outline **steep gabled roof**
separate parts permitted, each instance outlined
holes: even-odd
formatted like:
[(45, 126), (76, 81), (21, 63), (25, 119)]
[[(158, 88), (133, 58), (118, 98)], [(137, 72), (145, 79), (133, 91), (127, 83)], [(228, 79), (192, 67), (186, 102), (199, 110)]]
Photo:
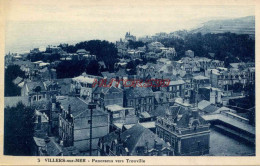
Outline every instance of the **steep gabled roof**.
[(150, 130), (144, 127), (140, 124), (137, 124), (135, 125), (121, 134), (121, 140), (125, 142), (127, 148), (131, 156), (132, 155), (136, 155), (136, 148), (141, 147), (145, 147), (146, 145), (148, 146), (148, 150), (150, 150), (154, 148), (154, 143), (156, 140), (157, 144), (162, 145), (162, 149), (164, 147), (169, 147), (166, 143)]

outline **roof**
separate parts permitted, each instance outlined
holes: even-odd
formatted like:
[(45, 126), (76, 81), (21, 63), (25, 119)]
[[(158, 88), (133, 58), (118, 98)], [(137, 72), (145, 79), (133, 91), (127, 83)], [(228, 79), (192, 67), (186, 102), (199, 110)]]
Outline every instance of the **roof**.
[(210, 79), (206, 77), (201, 75), (196, 75), (198, 76), (194, 76), (193, 79), (199, 80)]
[[(60, 103), (63, 108), (63, 109), (68, 110), (69, 104), (71, 107), (71, 112), (74, 118), (76, 118), (83, 113), (87, 114), (86, 115), (86, 116), (90, 116), (90, 110), (88, 108), (88, 103), (82, 99), (78, 98), (79, 97), (65, 96), (57, 96), (56, 98), (59, 103), (60, 101)], [(106, 113), (98, 109), (97, 108), (94, 112), (93, 110), (93, 115), (106, 115)]]
[(107, 105), (106, 108), (111, 111), (114, 112), (115, 111), (119, 111), (124, 110), (124, 108), (118, 105), (114, 104), (112, 105)]
[(111, 93), (118, 93), (123, 92), (123, 90), (119, 88), (113, 87), (115, 86), (107, 87), (101, 87), (97, 86), (93, 91), (93, 93), (102, 93), (106, 94)]
[(4, 106), (7, 107), (14, 107), (20, 102), (24, 104), (25, 106), (29, 106), (30, 104), (29, 100), (29, 96), (14, 96), (10, 97), (4, 97)]
[(41, 138), (35, 137), (33, 137), (35, 144), (40, 147), (45, 147), (47, 152), (45, 155), (48, 156), (57, 156), (61, 154), (62, 153), (62, 149), (59, 144), (55, 142), (55, 137), (49, 137), (49, 141), (44, 141), (46, 140)]
[(40, 87), (42, 91), (46, 90), (46, 88), (42, 81), (36, 81), (32, 82), (29, 82), (25, 83), (26, 89), (27, 87), (29, 92), (33, 92), (35, 88), (39, 86)]
[(67, 78), (63, 79), (57, 79), (53, 81), (57, 82), (60, 88), (60, 91), (62, 95), (66, 95), (70, 93), (71, 81), (73, 80), (70, 78)]
[(150, 118), (152, 116), (147, 112), (145, 111), (141, 113), (141, 116), (144, 118)]
[(78, 53), (89, 53), (84, 49), (79, 49), (75, 52)]
[(154, 96), (153, 91), (149, 88), (137, 87), (135, 88), (130, 88), (125, 90), (126, 98), (136, 98), (143, 97)]
[(79, 76), (71, 79), (74, 81), (76, 81), (82, 83), (86, 83), (93, 84), (93, 83), (95, 79), (93, 78), (87, 77), (80, 75), (82, 76)]
[(179, 115), (180, 115), (184, 114), (188, 112), (184, 107), (180, 106), (171, 106), (167, 108), (166, 111), (166, 115), (171, 117), (173, 119), (177, 117)]
[(155, 122), (153, 121), (151, 122), (146, 122), (140, 123), (142, 126), (149, 129), (157, 127), (155, 126)]
[[(177, 122), (177, 127), (181, 128), (185, 128), (189, 127), (190, 117), (193, 116), (188, 113), (186, 113), (181, 116), (181, 117)], [(205, 120), (199, 115), (199, 116), (198, 118), (201, 125), (206, 124), (207, 124), (207, 121)]]
[(233, 118), (231, 118), (222, 114), (212, 114), (210, 115), (203, 115), (203, 118), (208, 121), (217, 120), (223, 121), (224, 122), (228, 124), (236, 127), (255, 135), (255, 127), (253, 127), (253, 126), (237, 120)]
[(169, 107), (169, 104), (165, 104), (161, 105), (158, 105), (154, 110), (153, 108), (150, 114), (153, 116), (157, 116), (155, 117), (160, 116), (165, 116), (167, 108)]
[(156, 140), (157, 144), (162, 144), (162, 148), (165, 147), (169, 147), (166, 143), (150, 130), (144, 127), (140, 124), (137, 124), (125, 131), (121, 134), (121, 138), (123, 142), (124, 141), (128, 150), (131, 156), (136, 154), (136, 148), (140, 147), (144, 147), (147, 145), (149, 150), (154, 148), (154, 143)]
[(36, 137), (33, 137), (35, 144), (40, 147), (44, 147), (46, 145), (44, 139)]
[(54, 137), (50, 137), (50, 142), (47, 143), (47, 154), (50, 156), (56, 156), (60, 154), (61, 152), (62, 154), (62, 150), (61, 148), (58, 144), (58, 143), (55, 142), (55, 138)]
[(212, 113), (218, 110), (220, 108), (218, 107), (217, 107), (212, 104), (209, 105), (203, 109), (201, 110), (204, 112), (208, 113)]
[(18, 77), (13, 80), (13, 83), (17, 85), (18, 84), (22, 82), (23, 78), (22, 78), (18, 76)]
[[(41, 111), (36, 110), (35, 113), (36, 116), (41, 116), (41, 120), (42, 124), (44, 122), (49, 122), (48, 116), (44, 113), (40, 112)], [(35, 123), (38, 123), (38, 118), (36, 118), (35, 121)]]
[(211, 104), (210, 102), (206, 100), (203, 100), (199, 102), (198, 105), (198, 109), (202, 110), (203, 109)]
[(185, 84), (185, 81), (181, 80), (178, 80), (174, 81), (170, 81), (170, 84), (168, 85), (178, 85)]

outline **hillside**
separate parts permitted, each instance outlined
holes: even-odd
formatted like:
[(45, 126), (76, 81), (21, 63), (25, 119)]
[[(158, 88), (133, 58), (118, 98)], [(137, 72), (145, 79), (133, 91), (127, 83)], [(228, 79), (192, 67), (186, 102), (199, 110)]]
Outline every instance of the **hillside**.
[(194, 33), (201, 32), (202, 34), (211, 33), (222, 33), (229, 32), (239, 34), (245, 34), (254, 35), (255, 33), (255, 17), (253, 16), (247, 16), (249, 17), (245, 17), (233, 19), (217, 20), (213, 20), (203, 23), (201, 27), (192, 30), (189, 32)]

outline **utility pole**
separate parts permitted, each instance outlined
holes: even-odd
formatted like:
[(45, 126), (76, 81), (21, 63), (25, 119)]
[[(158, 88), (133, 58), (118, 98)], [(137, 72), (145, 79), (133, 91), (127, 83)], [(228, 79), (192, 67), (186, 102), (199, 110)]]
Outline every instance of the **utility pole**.
[(90, 136), (89, 140), (90, 140), (89, 144), (90, 156), (92, 156), (92, 130), (93, 120), (92, 122), (93, 116), (93, 109), (97, 108), (96, 107), (96, 105), (92, 102), (90, 102), (88, 106), (88, 107), (90, 110)]

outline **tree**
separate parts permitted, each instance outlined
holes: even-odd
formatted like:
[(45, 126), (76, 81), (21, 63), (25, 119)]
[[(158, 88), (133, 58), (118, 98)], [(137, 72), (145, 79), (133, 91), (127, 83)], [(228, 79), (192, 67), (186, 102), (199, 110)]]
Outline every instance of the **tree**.
[(100, 75), (100, 67), (97, 61), (95, 60), (94, 60), (90, 61), (91, 62), (87, 65), (86, 69), (86, 73), (92, 75), (98, 75), (96, 76)]
[(16, 107), (8, 107), (4, 109), (4, 154), (6, 155), (27, 156), (31, 155), (30, 146), (31, 148), (32, 143), (32, 139), (34, 131), (34, 123), (35, 119), (34, 115), (34, 111), (31, 107), (27, 107), (22, 104), (23, 103), (18, 103)]
[(84, 72), (85, 72), (86, 68), (86, 61), (84, 60), (73, 60), (71, 61), (63, 61), (60, 63), (59, 64), (56, 69), (57, 78), (72, 78), (78, 76)]
[(17, 65), (9, 65), (5, 70), (5, 86), (4, 84), (5, 88), (4, 95), (7, 96), (17, 96), (21, 95), (21, 88), (14, 84), (13, 81), (13, 80), (19, 76), (19, 77), (24, 78), (25, 78), (25, 72), (21, 70), (19, 66)]
[(104, 40), (103, 41), (99, 40), (89, 40), (91, 41), (86, 41), (78, 43), (75, 46), (71, 45), (66, 48), (63, 48), (63, 49), (68, 51), (69, 52), (74, 53), (79, 49), (84, 49), (90, 52), (90, 54), (96, 55), (98, 61), (104, 61), (104, 62), (107, 67), (109, 71), (114, 71), (114, 64), (116, 63), (117, 53), (117, 49), (115, 45), (114, 44)]

